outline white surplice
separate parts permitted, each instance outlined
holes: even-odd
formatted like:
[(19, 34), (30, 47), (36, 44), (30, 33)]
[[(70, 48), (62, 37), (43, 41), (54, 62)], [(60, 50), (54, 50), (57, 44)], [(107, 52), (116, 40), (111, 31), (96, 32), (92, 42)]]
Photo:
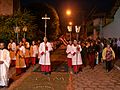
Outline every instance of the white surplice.
[(72, 45), (67, 45), (66, 54), (67, 52), (67, 58), (72, 58), (73, 54), (72, 56)]
[(44, 65), (51, 65), (50, 60), (50, 51), (52, 51), (53, 50), (51, 45), (48, 41), (46, 44), (48, 48), (48, 50), (45, 50), (45, 44), (46, 43), (42, 42), (39, 47), (39, 53), (41, 54), (43, 51), (44, 53), (45, 54), (41, 55), (40, 56), (39, 64)]
[(76, 54), (72, 56), (72, 65), (82, 65), (82, 60), (81, 53), (80, 53), (82, 50), (81, 46), (79, 44), (78, 47), (81, 49), (79, 51), (77, 50), (77, 46), (73, 46), (75, 45), (72, 45), (72, 55), (74, 53)]
[(9, 82), (8, 74), (10, 63), (10, 55), (8, 50), (6, 49), (2, 49), (4, 50), (0, 50), (0, 61), (3, 61), (5, 63), (1, 64), (0, 65), (0, 86), (8, 86), (8, 80)]

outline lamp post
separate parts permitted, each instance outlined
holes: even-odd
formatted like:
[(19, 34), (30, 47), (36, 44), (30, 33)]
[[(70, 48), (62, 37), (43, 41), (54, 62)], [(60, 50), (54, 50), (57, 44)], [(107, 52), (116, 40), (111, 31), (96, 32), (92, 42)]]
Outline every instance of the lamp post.
[(75, 26), (75, 30), (77, 34), (76, 38), (78, 42), (79, 34), (81, 26)]
[(24, 34), (24, 38), (25, 38), (27, 29), (27, 26), (24, 26), (23, 29)]
[(20, 32), (20, 28), (17, 26), (15, 27), (14, 28), (14, 32), (16, 33), (17, 37), (17, 43), (19, 43), (19, 37), (18, 33)]
[(70, 33), (70, 40), (71, 42), (71, 38), (72, 34), (71, 36), (72, 29), (72, 26), (67, 26), (67, 28)]

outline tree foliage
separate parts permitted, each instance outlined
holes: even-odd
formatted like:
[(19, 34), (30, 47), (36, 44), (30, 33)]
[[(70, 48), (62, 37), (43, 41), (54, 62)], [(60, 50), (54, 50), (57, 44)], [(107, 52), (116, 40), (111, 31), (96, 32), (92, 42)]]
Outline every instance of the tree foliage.
[(29, 7), (27, 8), (29, 9), (33, 12), (31, 13), (35, 13), (34, 14), (37, 18), (36, 22), (38, 25), (38, 31), (37, 35), (41, 36), (41, 40), (42, 38), (43, 40), (45, 29), (44, 25), (45, 27), (45, 21), (41, 18), (45, 16), (46, 13), (49, 18), (50, 16), (50, 20), (47, 20), (47, 38), (50, 40), (56, 40), (59, 36), (61, 32), (59, 26), (60, 25), (59, 22), (59, 18), (57, 13), (55, 9), (51, 5), (45, 4), (41, 3), (43, 4), (39, 3), (31, 3), (33, 4)]
[(28, 9), (28, 8), (21, 11), (19, 10), (15, 12), (12, 16), (1, 16), (0, 19), (0, 39), (3, 39), (5, 41), (9, 41), (11, 39), (16, 40), (16, 34), (14, 30), (14, 27), (18, 26), (19, 28), (20, 26), (19, 39), (20, 40), (22, 39), (24, 35), (24, 31), (22, 30), (24, 26), (27, 26), (26, 37), (26, 39), (31, 40), (35, 40), (42, 39), (44, 36), (44, 32), (45, 28), (44, 25), (45, 21), (41, 19), (43, 18), (42, 17), (47, 13), (50, 18), (50, 19), (47, 24), (47, 36), (49, 39), (50, 40), (56, 40), (59, 36), (61, 32), (60, 33), (59, 23), (59, 19), (58, 15), (56, 11), (52, 6), (45, 4), (40, 4), (42, 5), (38, 4), (39, 5), (35, 4), (35, 6), (32, 6), (34, 7)]
[(27, 39), (31, 39), (35, 37), (35, 33), (33, 33), (34, 31), (37, 27), (38, 26), (34, 24), (35, 16), (31, 15), (30, 11), (25, 10), (22, 12), (19, 10), (16, 12), (11, 16), (1, 16), (0, 19), (0, 39), (2, 39), (6, 41), (10, 40), (8, 39), (12, 39), (16, 40), (16, 35), (14, 31), (14, 27), (18, 26), (19, 28), (20, 26), (19, 38), (21, 39), (23, 37), (23, 33), (24, 33), (22, 29), (23, 29), (24, 26), (27, 26), (27, 30), (26, 33), (27, 33), (26, 37)]

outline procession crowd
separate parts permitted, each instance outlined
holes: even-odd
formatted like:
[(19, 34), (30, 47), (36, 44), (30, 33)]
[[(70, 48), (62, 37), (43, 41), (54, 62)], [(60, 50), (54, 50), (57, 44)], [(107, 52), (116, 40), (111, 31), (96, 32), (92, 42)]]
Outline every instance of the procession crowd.
[[(50, 51), (53, 51), (54, 46), (49, 42), (48, 42), (46, 37), (44, 37), (43, 42), (37, 41), (38, 42), (32, 41), (31, 46), (29, 42), (27, 42), (25, 38), (22, 39), (19, 44), (17, 44), (12, 40), (10, 40), (9, 44), (8, 44), (6, 49), (3, 41), (0, 44), (0, 86), (8, 86), (8, 75), (9, 67), (14, 67), (15, 65), (16, 71), (16, 75), (19, 75), (25, 72), (27, 68), (28, 68), (32, 65), (33, 66), (38, 62), (39, 62), (41, 71), (42, 72), (46, 75), (50, 75), (51, 73), (51, 66), (50, 55)], [(67, 59), (68, 69), (71, 73), (75, 73), (76, 74), (80, 71), (82, 71), (83, 65), (85, 68), (88, 64), (92, 70), (95, 66), (96, 65), (104, 61), (106, 62), (106, 69), (108, 73), (112, 68), (111, 62), (115, 59), (115, 54), (119, 54), (120, 50), (120, 39), (118, 40), (104, 40), (96, 39), (98, 40), (86, 39), (88, 40), (83, 40), (79, 41), (75, 40), (72, 42), (71, 40), (67, 45), (66, 51), (67, 55)]]
[(69, 44), (67, 46), (67, 51), (66, 49), (68, 65), (70, 72), (72, 68), (73, 73), (75, 73), (75, 74), (79, 72), (80, 71), (82, 71), (82, 68), (87, 66), (88, 64), (92, 70), (93, 68), (94, 70), (95, 65), (96, 65), (102, 62), (103, 64), (103, 61), (106, 67), (106, 71), (108, 72), (112, 69), (113, 65), (112, 65), (114, 61), (112, 60), (115, 60), (115, 54), (117, 54), (119, 49), (118, 43), (120, 42), (119, 40), (115, 42), (114, 39), (112, 42), (112, 39), (107, 40), (107, 39), (102, 40), (98, 39), (96, 40), (88, 39), (86, 40), (82, 40), (77, 42), (75, 39), (72, 44), (72, 41), (69, 41)]

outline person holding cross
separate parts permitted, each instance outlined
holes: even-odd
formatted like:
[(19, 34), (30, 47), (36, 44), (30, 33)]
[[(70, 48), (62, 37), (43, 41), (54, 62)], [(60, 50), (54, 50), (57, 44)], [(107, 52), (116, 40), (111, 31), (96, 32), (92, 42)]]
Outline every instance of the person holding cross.
[(41, 56), (40, 57), (39, 63), (41, 66), (41, 71), (44, 72), (45, 76), (46, 75), (51, 73), (51, 68), (50, 55), (50, 51), (54, 50), (53, 49), (50, 43), (48, 42), (46, 37), (45, 36), (43, 40), (45, 41), (41, 43), (39, 47), (39, 52)]

